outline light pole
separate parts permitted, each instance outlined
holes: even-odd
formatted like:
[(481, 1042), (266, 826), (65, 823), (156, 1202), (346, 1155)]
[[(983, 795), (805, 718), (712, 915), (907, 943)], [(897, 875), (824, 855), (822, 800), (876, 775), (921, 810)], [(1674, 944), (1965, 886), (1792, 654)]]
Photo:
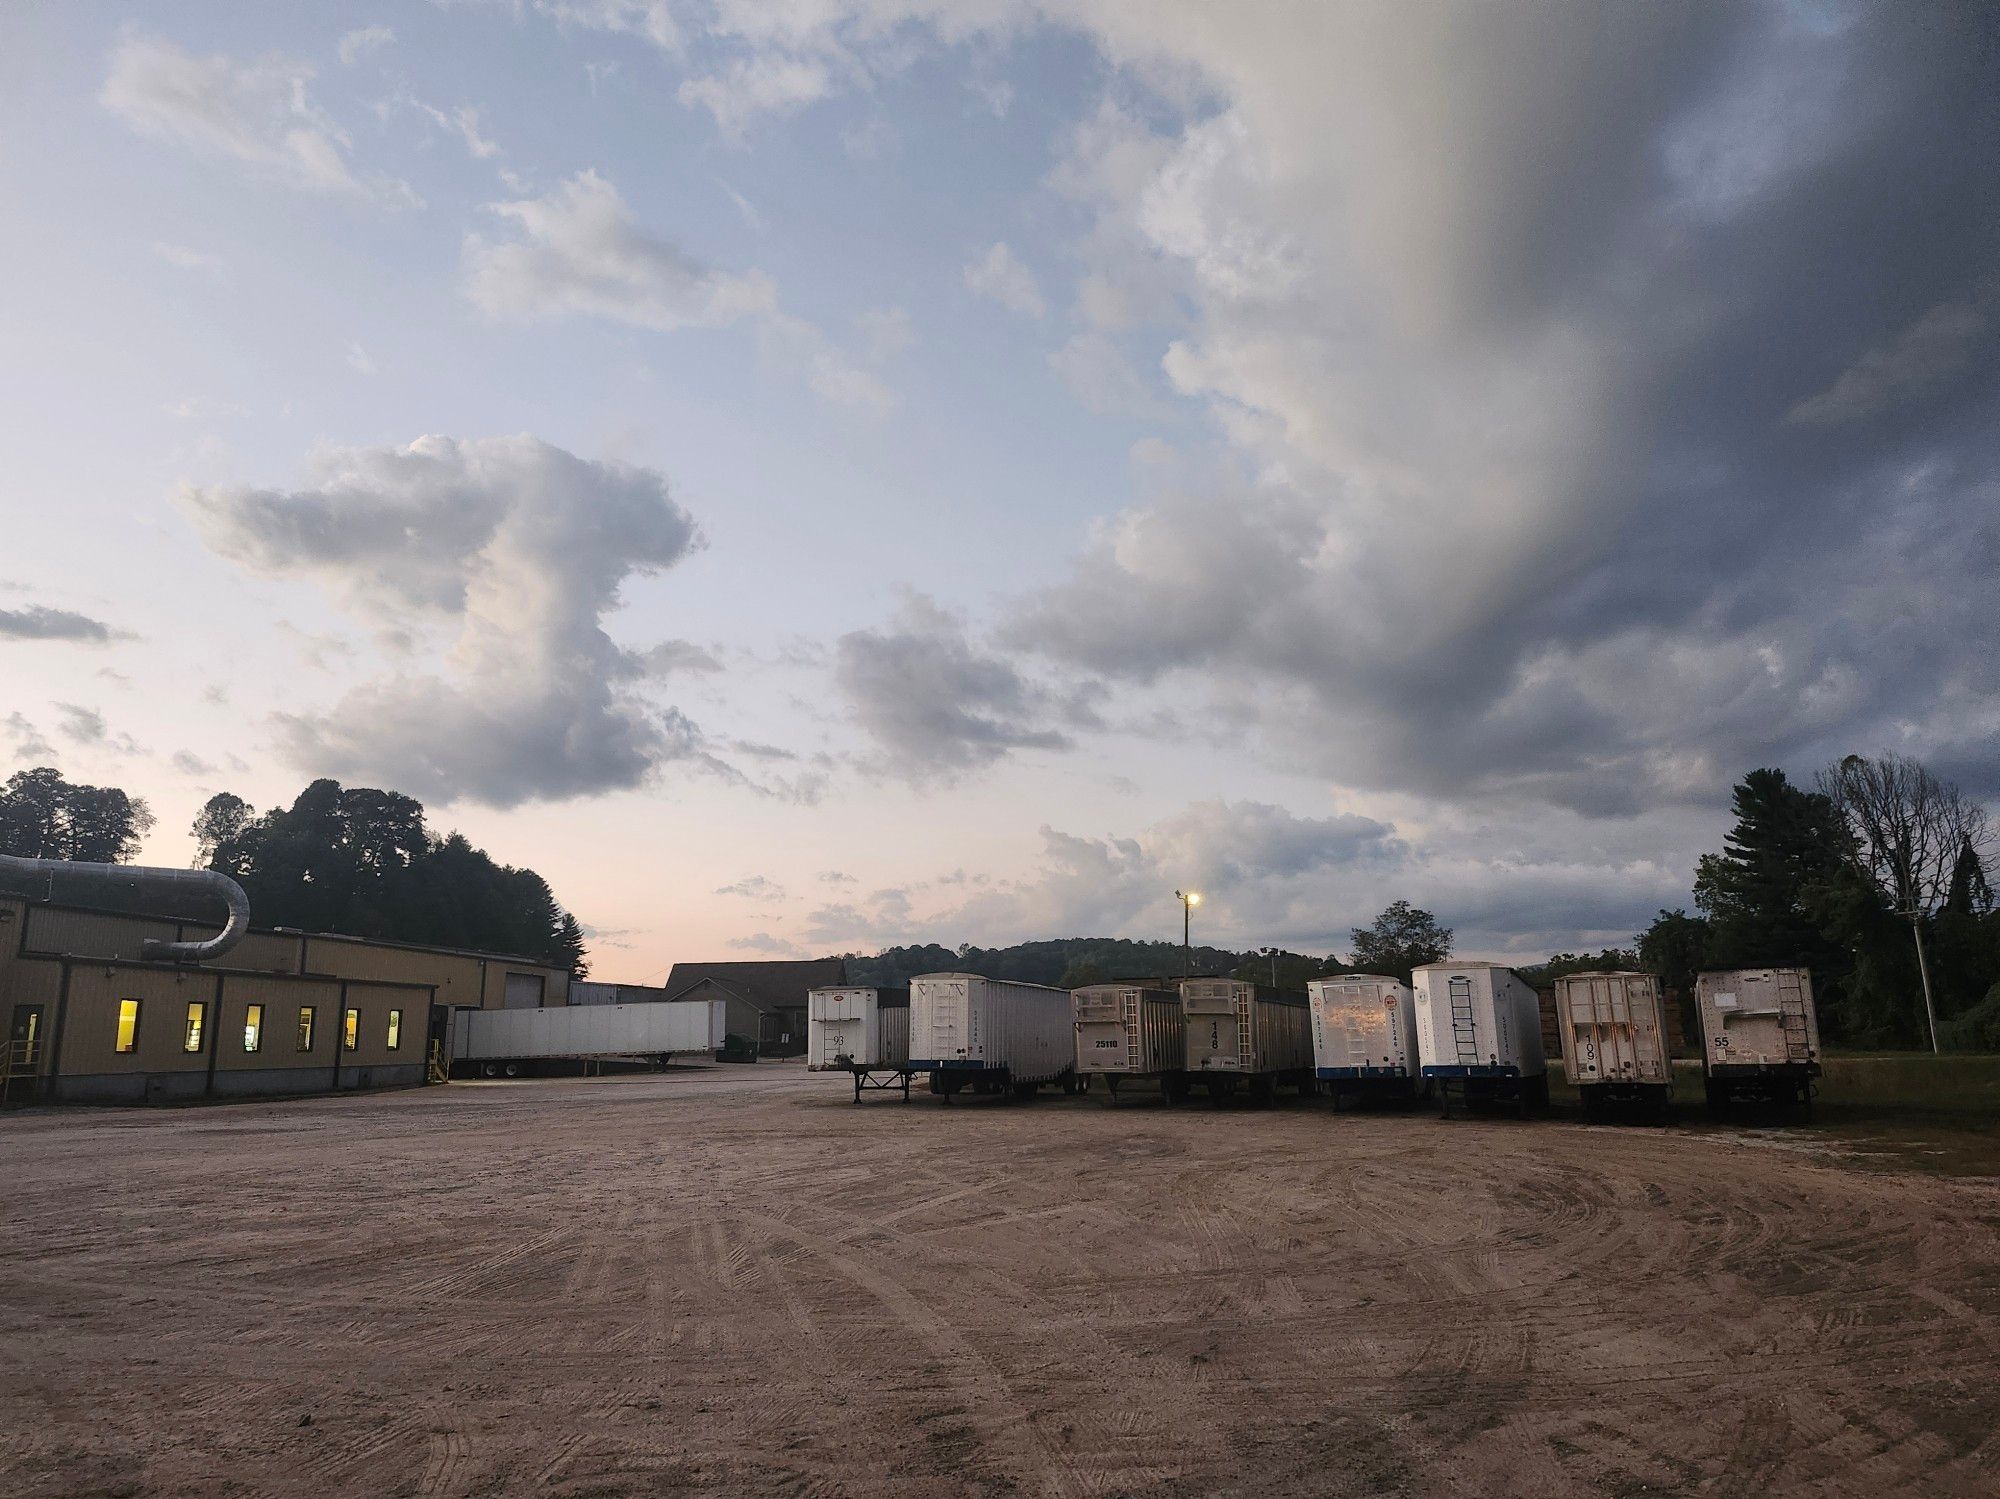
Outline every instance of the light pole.
[(1264, 947), (1259, 951), (1269, 958), (1271, 971), (1271, 986), (1275, 991), (1278, 987), (1277, 966), (1277, 960), (1280, 950), (1275, 947)]
[(1201, 903), (1202, 897), (1199, 891), (1183, 892), (1177, 889), (1175, 894), (1184, 906), (1184, 971), (1187, 976), (1192, 976), (1191, 937), (1191, 909)]

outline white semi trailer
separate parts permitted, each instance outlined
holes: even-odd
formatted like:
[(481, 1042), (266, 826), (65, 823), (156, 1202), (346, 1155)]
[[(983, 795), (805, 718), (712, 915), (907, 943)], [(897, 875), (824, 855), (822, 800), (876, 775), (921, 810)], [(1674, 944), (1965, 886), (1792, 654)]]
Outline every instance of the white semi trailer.
[(1101, 1079), (1114, 1102), (1121, 1082), (1152, 1077), (1167, 1087), (1185, 1070), (1185, 1034), (1179, 993), (1152, 983), (1104, 983), (1073, 990), (1076, 1072), (1086, 1086), (1091, 1078)]
[(1596, 1121), (1614, 1107), (1640, 1108), (1665, 1123), (1670, 1101), (1672, 1070), (1660, 984), (1655, 975), (1629, 971), (1590, 971), (1566, 975), (1555, 980), (1555, 1005), (1566, 1071), (1578, 1090), (1587, 1118)]
[(1185, 1030), (1186, 1074), (1169, 1084), (1169, 1096), (1182, 1096), (1198, 1082), (1216, 1103), (1229, 1099), (1241, 1088), (1257, 1100), (1270, 1100), (1278, 1083), (1293, 1085), (1304, 1095), (1315, 1090), (1308, 1004), (1305, 996), (1235, 979), (1186, 979), (1180, 985)]
[(958, 1092), (993, 1094), (1009, 1091), (1026, 1098), (1046, 1083), (1061, 1082), (1067, 1092), (1075, 1089), (1072, 1001), (1068, 990), (962, 973), (920, 975), (911, 981), (909, 1071), (928, 1074), (931, 1090), (947, 1103)]
[(1414, 995), (1411, 987), (1390, 976), (1346, 974), (1308, 982), (1316, 1079), (1329, 1090), (1337, 1110), (1343, 1095), (1414, 1100), (1424, 1088), (1417, 1044)]
[(1810, 972), (1799, 967), (1701, 972), (1697, 977), (1696, 994), (1703, 1038), (1705, 1089), (1710, 1110), (1723, 1111), (1740, 1099), (1795, 1105), (1810, 1113), (1814, 1081), (1822, 1072), (1818, 1024)]
[(852, 1076), (857, 1103), (864, 1091), (899, 1090), (907, 1102), (910, 1076), (909, 1047), (910, 992), (908, 988), (852, 986), (811, 989), (808, 994), (807, 1043), (807, 1070), (845, 1072)]
[(1416, 968), (1412, 980), (1421, 1070), (1438, 1094), (1442, 1114), (1449, 1117), (1453, 1093), (1468, 1103), (1477, 1099), (1512, 1105), (1526, 1118), (1532, 1108), (1547, 1108), (1548, 1082), (1537, 994), (1513, 969), (1485, 961), (1465, 960), (1426, 965)]
[(656, 1059), (663, 1063), (674, 1055), (713, 1055), (725, 1043), (726, 1005), (724, 1000), (490, 1010), (459, 1008), (454, 1015), (453, 1065), (484, 1077), (511, 1077), (523, 1074), (536, 1063), (555, 1060)]

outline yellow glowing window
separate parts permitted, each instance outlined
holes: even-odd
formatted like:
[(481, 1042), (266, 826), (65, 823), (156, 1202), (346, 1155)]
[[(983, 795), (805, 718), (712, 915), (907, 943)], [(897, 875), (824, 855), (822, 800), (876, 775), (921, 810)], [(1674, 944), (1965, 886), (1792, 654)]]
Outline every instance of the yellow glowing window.
[(202, 1051), (206, 1002), (194, 1001), (187, 1004), (184, 1030), (183, 1049), (185, 1053), (198, 1053)]
[(119, 1002), (115, 1048), (117, 1053), (134, 1053), (136, 1049), (140, 1010), (140, 1001), (135, 999), (124, 999)]
[(392, 1050), (399, 1049), (402, 1014), (401, 1009), (393, 1009), (389, 1011), (387, 1033), (387, 1049)]
[(301, 1052), (310, 1052), (313, 1046), (314, 1036), (315, 1007), (305, 1006), (298, 1011), (297, 1050)]
[(243, 1040), (243, 1050), (247, 1053), (260, 1052), (263, 1009), (262, 1004), (249, 1004), (246, 1009), (246, 1013)]
[(344, 1048), (353, 1051), (358, 1045), (360, 1014), (358, 1008), (347, 1008), (344, 1017)]

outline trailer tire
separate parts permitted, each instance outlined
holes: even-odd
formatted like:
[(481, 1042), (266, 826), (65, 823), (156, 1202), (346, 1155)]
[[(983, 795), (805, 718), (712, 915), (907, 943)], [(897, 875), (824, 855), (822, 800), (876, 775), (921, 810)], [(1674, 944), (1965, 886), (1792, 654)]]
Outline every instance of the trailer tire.
[(489, 1062), (480, 1063), (479, 1074), (485, 1078), (492, 1078), (498, 1075), (497, 1063)]

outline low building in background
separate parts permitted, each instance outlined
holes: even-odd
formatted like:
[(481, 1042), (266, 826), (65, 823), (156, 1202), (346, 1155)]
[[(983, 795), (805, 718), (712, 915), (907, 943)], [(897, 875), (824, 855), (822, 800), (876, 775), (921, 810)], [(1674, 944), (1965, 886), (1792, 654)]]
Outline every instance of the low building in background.
[(448, 1063), (453, 1009), (531, 1008), (567, 1004), (570, 976), (560, 968), (516, 956), (276, 929), (253, 929), (223, 957), (207, 962), (152, 961), (141, 956), (146, 939), (184, 941), (215, 933), (216, 924), (0, 895), (0, 1015), (8, 1019), (7, 1092), (11, 1100), (150, 1102), (236, 1095), (298, 1093), (415, 1084)]
[(837, 958), (674, 964), (667, 980), (665, 998), (673, 1002), (715, 998), (727, 1002), (727, 1031), (734, 1042), (754, 1042), (757, 1053), (764, 1055), (802, 1055), (806, 1049), (808, 994), (814, 989), (846, 986), (846, 961)]

